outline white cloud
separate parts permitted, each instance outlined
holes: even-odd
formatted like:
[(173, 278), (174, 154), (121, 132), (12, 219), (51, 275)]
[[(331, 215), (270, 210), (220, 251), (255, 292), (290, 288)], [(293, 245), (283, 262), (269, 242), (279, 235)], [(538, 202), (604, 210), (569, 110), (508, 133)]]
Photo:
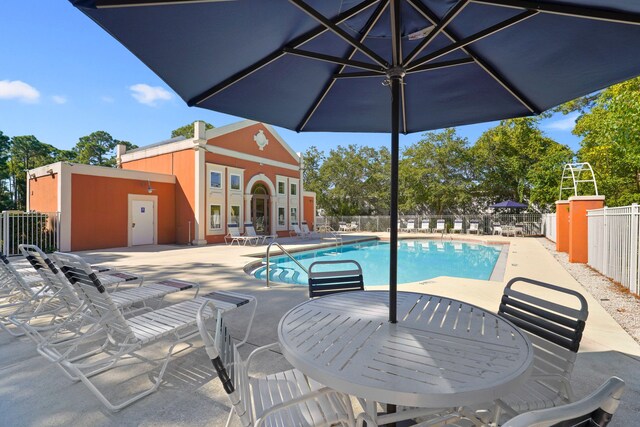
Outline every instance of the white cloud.
[(35, 103), (39, 101), (40, 97), (39, 91), (32, 86), (19, 80), (9, 81), (11, 80), (0, 80), (0, 99), (16, 99), (22, 102), (29, 103)]
[(157, 106), (158, 101), (164, 101), (172, 99), (172, 94), (163, 88), (158, 86), (154, 87), (150, 86), (146, 84), (137, 84), (129, 87), (132, 92), (132, 96), (139, 102), (146, 105), (153, 106)]
[(54, 103), (59, 104), (63, 104), (67, 103), (67, 98), (64, 96), (58, 95), (54, 95), (51, 97)]
[(102, 102), (108, 103), (114, 103), (115, 101), (115, 99), (113, 97), (109, 96), (103, 96), (100, 98)]
[(568, 115), (564, 118), (548, 123), (545, 127), (549, 129), (561, 131), (571, 131), (575, 127), (576, 121), (580, 113), (576, 113), (572, 113)]

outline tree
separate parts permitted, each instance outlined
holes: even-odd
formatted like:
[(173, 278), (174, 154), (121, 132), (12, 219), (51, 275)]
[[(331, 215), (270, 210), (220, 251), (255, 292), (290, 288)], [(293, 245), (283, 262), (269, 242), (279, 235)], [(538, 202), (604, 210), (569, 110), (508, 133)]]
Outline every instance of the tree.
[(0, 131), (0, 211), (10, 209), (11, 205), (11, 196), (9, 184), (9, 179), (10, 175), (8, 163), (10, 147), (10, 138)]
[(471, 202), (470, 192), (473, 185), (470, 172), (471, 166), (469, 154), (468, 141), (464, 138), (457, 136), (454, 129), (447, 129), (440, 132), (430, 132), (423, 135), (423, 139), (406, 149), (403, 154), (399, 169), (400, 185), (400, 209), (405, 212), (420, 213), (434, 213), (439, 215), (462, 212)]
[(12, 208), (17, 209), (25, 209), (26, 205), (26, 171), (41, 166), (55, 162), (59, 152), (55, 147), (41, 142), (33, 135), (26, 136), (15, 136), (11, 140), (8, 165), (10, 189), (12, 193)]
[[(188, 139), (194, 137), (194, 123), (190, 123), (175, 129), (171, 133), (171, 138), (176, 138), (174, 137), (182, 136)], [(215, 127), (209, 123), (203, 121), (205, 124), (205, 129), (212, 129)]]
[[(533, 182), (546, 184), (546, 189), (539, 188), (535, 199), (547, 201), (558, 190), (543, 197), (542, 192), (549, 191), (551, 178), (543, 176), (548, 173), (557, 174), (559, 183), (561, 175), (561, 165), (555, 163), (564, 158), (570, 159), (570, 150), (545, 136), (538, 127), (540, 118), (521, 118), (501, 121), (497, 126), (488, 130), (481, 135), (471, 151), (474, 162), (474, 176), (477, 182), (476, 196), (482, 207), (501, 200), (511, 199), (521, 202), (532, 202), (531, 198)], [(552, 169), (543, 169), (544, 162)], [(535, 166), (542, 161), (540, 167)], [(547, 158), (552, 154), (553, 158)]]
[[(591, 110), (583, 112), (577, 121), (573, 133), (583, 137), (578, 155), (579, 160), (589, 162), (594, 170), (600, 194), (606, 194), (608, 206), (626, 205), (638, 201), (640, 194), (640, 77), (607, 88), (599, 93), (591, 103)], [(565, 109), (570, 111), (570, 106)]]
[(325, 191), (326, 186), (320, 174), (320, 168), (325, 159), (324, 153), (320, 151), (315, 146), (311, 146), (302, 154), (303, 168), (303, 181), (305, 190), (316, 192), (316, 202), (318, 207), (323, 207), (327, 204), (326, 199), (327, 196)]
[(122, 141), (114, 139), (110, 134), (104, 131), (96, 131), (87, 136), (81, 137), (73, 149), (76, 155), (74, 160), (79, 163), (103, 166), (115, 166), (116, 162), (115, 153), (115, 149), (118, 144), (123, 144), (129, 149), (137, 148), (137, 146), (127, 141)]

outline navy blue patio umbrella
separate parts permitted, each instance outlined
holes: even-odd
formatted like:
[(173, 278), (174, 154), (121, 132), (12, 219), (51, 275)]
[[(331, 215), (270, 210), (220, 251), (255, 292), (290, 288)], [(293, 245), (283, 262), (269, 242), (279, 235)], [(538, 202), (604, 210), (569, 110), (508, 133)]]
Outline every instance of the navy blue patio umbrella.
[[(191, 106), (196, 106), (273, 124), (298, 131), (391, 132), (391, 224), (397, 223), (399, 134), (536, 114), (556, 105), (640, 74), (640, 1), (630, 0), (234, 0), (70, 0), (72, 4), (111, 34), (158, 75)], [(396, 322), (397, 228), (391, 226), (390, 279), (390, 322)]]
[(494, 208), (506, 208), (519, 209), (523, 209), (527, 208), (527, 205), (511, 200), (508, 200), (494, 204), (489, 207)]

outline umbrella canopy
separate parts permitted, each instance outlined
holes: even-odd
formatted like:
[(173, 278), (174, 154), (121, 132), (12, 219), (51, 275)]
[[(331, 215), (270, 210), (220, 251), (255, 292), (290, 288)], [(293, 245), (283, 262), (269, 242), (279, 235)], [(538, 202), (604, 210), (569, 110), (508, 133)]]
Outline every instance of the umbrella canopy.
[[(535, 114), (563, 102), (640, 74), (640, 2), (627, 0), (297, 0), (69, 0), (112, 35), (155, 72), (191, 106), (197, 106), (302, 131), (391, 132), (391, 224), (397, 223), (398, 134)], [(391, 226), (390, 279), (390, 321), (395, 322), (397, 229)]]
[(508, 208), (519, 209), (523, 209), (527, 208), (527, 205), (517, 202), (511, 200), (507, 200), (490, 206), (492, 208)]

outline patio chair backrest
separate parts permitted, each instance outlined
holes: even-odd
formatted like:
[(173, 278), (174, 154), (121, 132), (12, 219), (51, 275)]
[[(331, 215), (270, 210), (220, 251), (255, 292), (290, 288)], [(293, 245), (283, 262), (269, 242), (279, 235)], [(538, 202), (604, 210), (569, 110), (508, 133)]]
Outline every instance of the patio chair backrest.
[(253, 223), (244, 223), (245, 234), (248, 236), (253, 237), (257, 237), (257, 234), (255, 229), (253, 225)]
[(24, 280), (19, 272), (15, 268), (4, 254), (5, 253), (0, 252), (0, 281), (3, 283), (11, 283), (15, 285), (14, 288), (19, 292), (28, 297), (32, 297), (36, 294), (31, 287)]
[(470, 230), (478, 230), (479, 225), (479, 221), (477, 220), (471, 220), (470, 223)]
[(29, 262), (33, 268), (37, 271), (47, 287), (55, 293), (61, 301), (71, 308), (80, 306), (81, 302), (77, 294), (73, 288), (61, 275), (61, 273), (52, 260), (36, 245), (32, 245), (20, 244), (19, 249), (23, 255)]
[(293, 231), (297, 234), (302, 234), (302, 232), (297, 222), (292, 222), (291, 225), (293, 229)]
[(217, 373), (218, 378), (221, 383), (231, 402), (237, 415), (240, 419), (242, 426), (246, 427), (251, 426), (250, 406), (245, 403), (250, 401), (249, 396), (249, 387), (246, 381), (245, 365), (239, 353), (231, 335), (222, 318), (218, 318), (215, 328), (215, 336), (211, 336), (205, 324), (198, 313), (198, 328), (207, 352)]
[(612, 377), (595, 391), (581, 400), (569, 404), (541, 410), (536, 410), (519, 415), (506, 422), (502, 427), (555, 427), (578, 426), (605, 427), (609, 424), (620, 403), (620, 399), (625, 389), (625, 383), (620, 378)]
[(436, 223), (436, 229), (441, 230), (445, 228), (445, 223), (446, 223), (444, 219), (438, 219)]
[(421, 222), (421, 229), (429, 229), (430, 227), (430, 221), (427, 219), (423, 219)]
[(454, 229), (459, 230), (461, 230), (463, 225), (463, 220), (459, 219), (456, 219), (454, 222)]
[(301, 223), (302, 231), (303, 233), (307, 234), (311, 233), (311, 232), (306, 221), (304, 221)]
[(69, 282), (76, 290), (91, 312), (98, 320), (111, 336), (116, 341), (122, 342), (128, 339), (135, 341), (135, 337), (132, 331), (120, 310), (113, 301), (106, 289), (92, 269), (90, 265), (79, 256), (71, 254), (56, 252), (54, 256), (59, 265), (62, 272)]
[[(312, 298), (337, 293), (360, 290), (364, 290), (364, 285), (362, 269), (358, 262), (351, 260), (334, 260), (332, 261), (317, 261), (311, 264), (308, 271), (309, 298)], [(347, 270), (334, 270), (328, 271), (318, 270), (320, 266), (325, 265), (335, 266), (340, 265), (350, 264), (351, 268)]]
[(240, 232), (239, 227), (237, 223), (229, 223), (228, 225), (227, 223), (228, 231), (229, 235), (232, 237), (240, 237)]
[[(569, 380), (580, 344), (588, 313), (588, 306), (584, 297), (575, 291), (535, 280), (517, 277), (510, 280), (505, 287), (499, 308), (498, 314), (510, 321), (527, 333), (534, 347), (534, 370), (532, 375), (542, 375), (563, 376)], [(578, 308), (569, 307), (553, 302), (569, 295)], [(517, 288), (528, 287), (537, 296), (514, 289), (515, 284)]]

